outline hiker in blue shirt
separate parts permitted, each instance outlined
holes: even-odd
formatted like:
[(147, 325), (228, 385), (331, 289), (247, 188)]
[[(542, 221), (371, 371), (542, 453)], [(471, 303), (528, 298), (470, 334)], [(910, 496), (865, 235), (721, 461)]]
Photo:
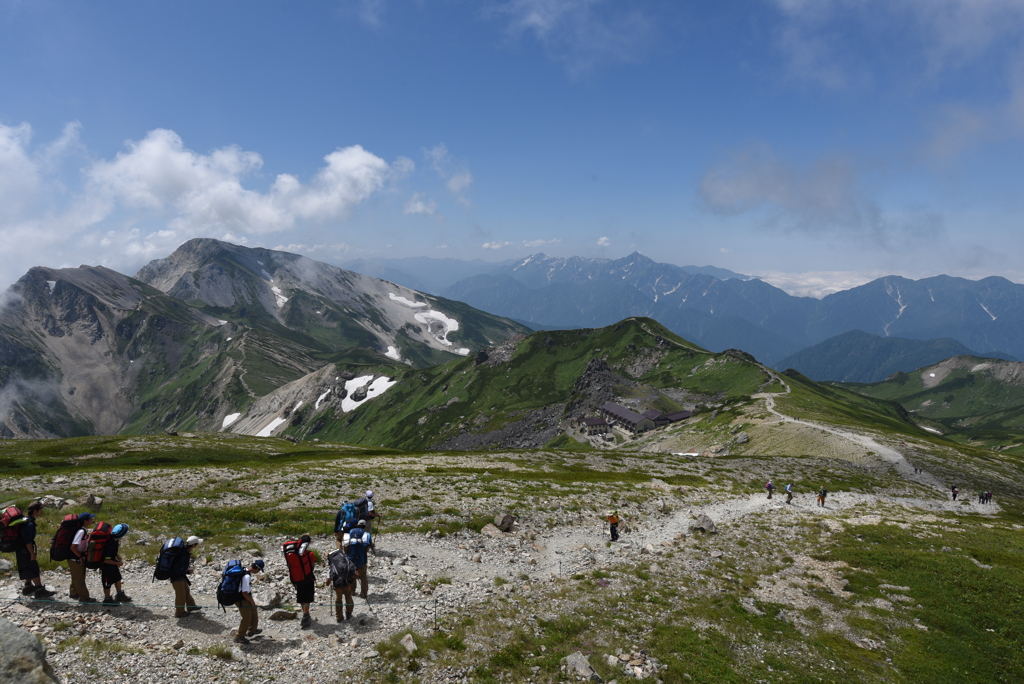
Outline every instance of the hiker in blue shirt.
[(356, 527), (344, 535), (344, 547), (346, 554), (356, 568), (355, 578), (359, 581), (361, 598), (366, 598), (368, 593), (366, 568), (367, 560), (367, 550), (372, 542), (370, 533), (366, 532), (366, 520), (359, 520)]

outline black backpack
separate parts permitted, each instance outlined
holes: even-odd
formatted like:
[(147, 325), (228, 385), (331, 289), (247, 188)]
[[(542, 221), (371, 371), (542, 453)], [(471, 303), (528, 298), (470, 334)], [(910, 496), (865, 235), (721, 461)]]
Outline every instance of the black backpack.
[(179, 559), (184, 553), (187, 559), (184, 540), (179, 537), (175, 537), (166, 541), (162, 547), (156, 565), (154, 573), (154, 580), (169, 580), (180, 565)]
[(355, 512), (355, 517), (360, 520), (365, 520), (368, 512), (368, 498), (364, 496), (359, 498), (354, 502)]
[(335, 550), (330, 553), (327, 558), (330, 569), (330, 573), (334, 588), (342, 587), (350, 584), (355, 580), (356, 567), (343, 550)]
[(218, 604), (224, 609), (225, 606), (234, 605), (243, 600), (242, 594), (240, 589), (243, 577), (250, 574), (248, 569), (238, 560), (232, 560), (226, 564), (222, 573), (222, 578), (217, 590), (216, 596)]

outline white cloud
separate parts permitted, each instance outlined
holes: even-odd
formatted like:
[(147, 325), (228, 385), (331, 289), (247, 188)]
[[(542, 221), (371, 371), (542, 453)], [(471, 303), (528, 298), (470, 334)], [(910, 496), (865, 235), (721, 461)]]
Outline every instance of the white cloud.
[(230, 145), (205, 155), (186, 149), (180, 137), (173, 131), (157, 128), (140, 141), (128, 143), (128, 151), (119, 153), (113, 161), (97, 161), (87, 172), (89, 194), (106, 203), (108, 213), (120, 205), (128, 208), (172, 213), (171, 226), (186, 232), (200, 232), (218, 228), (261, 234), (292, 228), (299, 219), (321, 222), (344, 220), (354, 207), (382, 188), (389, 178), (390, 168), (386, 162), (357, 145), (337, 150), (323, 157), (326, 163), (306, 186), (291, 174), (279, 174), (267, 193), (244, 189), (242, 179), (260, 169), (263, 163), (259, 154)]
[(486, 249), (496, 250), (513, 245), (512, 242), (491, 241), (493, 242), (482, 243), (481, 248)]
[(437, 210), (437, 206), (434, 200), (424, 196), (422, 193), (416, 192), (405, 203), (403, 207), (403, 213), (410, 215), (434, 215)]
[(562, 242), (561, 238), (554, 238), (549, 240), (539, 239), (528, 241), (524, 241), (522, 246), (529, 248), (534, 248), (542, 246), (548, 244), (558, 244)]
[(610, 246), (611, 242), (608, 237), (603, 236), (598, 239), (596, 244), (600, 247), (605, 247)]
[(577, 76), (604, 62), (632, 62), (641, 59), (654, 41), (657, 24), (642, 2), (621, 3), (608, 0), (498, 0), (485, 5), (485, 15), (506, 20), (508, 33), (514, 38), (530, 36), (540, 44), (549, 58), (563, 65), (570, 76)]
[(185, 239), (199, 235), (222, 235), (225, 240), (246, 245), (250, 236), (344, 221), (357, 206), (415, 168), (412, 161), (401, 157), (392, 165), (357, 145), (327, 153), (319, 170), (306, 183), (289, 174), (279, 174), (265, 191), (245, 187), (245, 182), (264, 166), (260, 154), (229, 145), (204, 154), (188, 149), (175, 131), (156, 129), (111, 158), (70, 165), (76, 155), (88, 158), (79, 141), (79, 124), (71, 123), (52, 142), (33, 144), (31, 125), (0, 126), (0, 244), (5, 245), (5, 259), (0, 260), (0, 283), (10, 283), (34, 264), (61, 266), (89, 261), (130, 272), (145, 259), (166, 255)]
[(791, 273), (774, 271), (762, 271), (750, 274), (794, 296), (821, 298), (830, 294), (859, 286), (888, 275), (894, 275), (891, 271), (875, 270), (871, 271), (815, 271)]
[(423, 151), (430, 163), (431, 167), (445, 183), (448, 190), (452, 192), (458, 202), (464, 205), (469, 205), (469, 200), (463, 195), (472, 183), (473, 179), (464, 162), (457, 162), (453, 159), (444, 143), (440, 143), (433, 148)]
[(865, 237), (884, 246), (896, 237), (902, 240), (935, 239), (942, 231), (941, 218), (933, 214), (920, 214), (897, 218), (887, 216), (877, 204), (864, 195), (859, 188), (860, 170), (849, 160), (837, 156), (820, 158), (809, 164), (801, 165), (782, 160), (764, 143), (756, 143), (733, 153), (707, 171), (700, 183), (699, 192), (707, 207), (716, 213), (736, 215), (756, 211), (766, 217), (763, 226), (819, 234), (838, 234), (860, 239)]

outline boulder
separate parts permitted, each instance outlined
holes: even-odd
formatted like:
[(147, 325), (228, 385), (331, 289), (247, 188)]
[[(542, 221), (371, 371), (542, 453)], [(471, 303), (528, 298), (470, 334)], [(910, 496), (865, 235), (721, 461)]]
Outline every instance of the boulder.
[(715, 524), (710, 517), (702, 513), (694, 521), (691, 525), (691, 529), (701, 531), (708, 534), (712, 534), (717, 532)]
[(11, 561), (0, 557), (0, 572), (7, 572), (13, 569), (14, 565)]
[(745, 432), (740, 432), (734, 439), (735, 444), (745, 444), (749, 442), (749, 435)]
[(351, 397), (354, 402), (360, 402), (364, 401), (367, 397), (367, 387), (365, 385), (354, 390)]
[(499, 528), (492, 524), (488, 522), (481, 530), (481, 534), (493, 538), (497, 538), (503, 536), (502, 532)]
[(52, 508), (58, 510), (62, 509), (67, 503), (66, 499), (58, 496), (50, 495), (46, 495), (39, 499), (44, 508)]
[(512, 531), (515, 520), (514, 516), (506, 513), (499, 513), (495, 515), (494, 524), (501, 532), (510, 532)]
[(277, 621), (291, 620), (299, 618), (296, 613), (286, 610), (278, 610), (271, 615), (269, 619)]
[(46, 660), (46, 651), (37, 637), (0, 616), (0, 684), (50, 684), (60, 681)]
[(603, 682), (603, 680), (591, 666), (587, 657), (578, 650), (572, 654), (561, 659), (560, 663), (562, 669), (570, 679), (580, 679), (597, 682)]
[(101, 509), (103, 502), (103, 498), (99, 497), (94, 494), (89, 494), (85, 500), (84, 503), (90, 510), (97, 511)]

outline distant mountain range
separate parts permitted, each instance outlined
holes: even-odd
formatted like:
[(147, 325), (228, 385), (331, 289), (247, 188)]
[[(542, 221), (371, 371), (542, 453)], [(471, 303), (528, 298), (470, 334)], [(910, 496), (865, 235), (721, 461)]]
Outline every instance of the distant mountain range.
[(793, 368), (815, 381), (833, 381), (867, 383), (882, 381), (894, 373), (905, 372), (933, 364), (954, 356), (988, 357), (1011, 361), (1017, 361), (1012, 356), (998, 352), (983, 354), (972, 351), (957, 341), (949, 338), (924, 341), (893, 337), (883, 337), (855, 330), (831, 338), (781, 360), (777, 365), (781, 368)]
[(332, 362), (424, 367), (463, 356), (527, 331), (525, 327), (467, 306), (285, 252), (241, 247), (206, 238), (187, 241), (168, 258), (152, 261), (132, 278), (101, 266), (60, 269), (34, 267), (7, 291), (0, 314), (0, 436), (41, 437), (96, 433), (151, 432), (166, 429), (221, 429), (226, 416), (236, 414), (259, 397)]
[(916, 281), (892, 275), (822, 298), (795, 297), (758, 279), (721, 278), (710, 268), (695, 272), (635, 253), (618, 260), (532, 256), (491, 273), (481, 273), (459, 281), (442, 292), (444, 296), (539, 329), (565, 329), (604, 326), (630, 316), (650, 316), (674, 332), (709, 349), (740, 348), (773, 367), (802, 349), (856, 329), (878, 336), (925, 340), (950, 338), (970, 349), (1024, 359), (1024, 286), (995, 276), (976, 281), (942, 275)]
[[(479, 275), (499, 275), (517, 272), (521, 275), (527, 272), (519, 268), (522, 263), (533, 263), (535, 272), (537, 264), (548, 263), (553, 259), (541, 253), (528, 257), (524, 260), (508, 260), (497, 262), (488, 262), (478, 259), (469, 261), (450, 258), (433, 258), (425, 257), (356, 259), (339, 264), (342, 268), (383, 279), (427, 293), (440, 294), (459, 281)], [(747, 279), (751, 277), (725, 269), (709, 266), (691, 266), (673, 267), (690, 274), (708, 274), (723, 280), (732, 278)], [(592, 263), (610, 263), (611, 259), (586, 259), (578, 257), (560, 260), (577, 266)], [(538, 271), (535, 276), (542, 276)]]

